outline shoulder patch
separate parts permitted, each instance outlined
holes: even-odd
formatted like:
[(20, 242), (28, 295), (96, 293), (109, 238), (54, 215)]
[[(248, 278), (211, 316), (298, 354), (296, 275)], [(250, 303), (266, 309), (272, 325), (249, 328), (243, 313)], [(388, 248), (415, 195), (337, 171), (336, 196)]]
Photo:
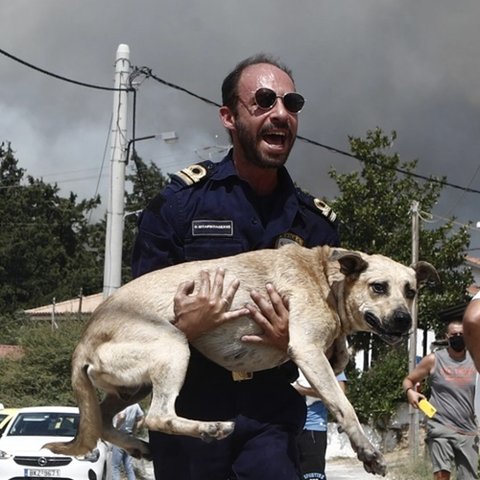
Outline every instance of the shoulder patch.
[(208, 172), (209, 162), (201, 162), (203, 163), (193, 164), (173, 174), (182, 181), (186, 186), (190, 186), (199, 182), (207, 176)]
[(327, 219), (330, 223), (336, 223), (337, 219), (337, 215), (331, 207), (326, 203), (322, 200), (314, 197), (301, 189), (297, 187), (297, 194), (299, 199), (310, 209), (320, 214)]
[(323, 201), (318, 198), (313, 198), (313, 202), (316, 208), (320, 211), (322, 215), (326, 217), (329, 221), (333, 223), (336, 221), (337, 217), (336, 213)]

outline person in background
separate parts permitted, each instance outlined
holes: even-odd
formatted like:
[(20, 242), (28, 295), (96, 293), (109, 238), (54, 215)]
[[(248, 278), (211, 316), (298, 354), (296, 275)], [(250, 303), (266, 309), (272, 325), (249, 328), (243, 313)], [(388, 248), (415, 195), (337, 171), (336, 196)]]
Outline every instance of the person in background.
[(426, 441), (428, 446), (433, 467), (433, 480), (449, 480), (453, 464), (456, 468), (458, 480), (467, 480), (478, 479), (478, 427), (474, 410), (476, 371), (472, 359), (466, 349), (463, 334), (463, 327), (460, 319), (448, 322), (446, 336), (448, 347), (434, 352), (424, 357), (412, 371), (403, 379), (403, 386), (409, 403), (415, 408), (419, 408), (419, 402), (426, 397), (415, 389), (416, 385), (429, 377), (431, 384), (431, 392), (430, 403), (436, 408), (436, 413), (427, 420)]
[[(144, 415), (143, 411), (138, 403), (136, 403), (127, 407), (116, 415), (113, 420), (113, 424), (115, 428), (121, 431), (132, 435), (142, 427), (144, 420)], [(122, 466), (123, 466), (128, 480), (136, 480), (132, 457), (124, 450), (113, 444), (112, 453), (112, 480), (120, 480), (121, 476), (120, 474)]]
[[(299, 115), (305, 100), (296, 90), (291, 71), (269, 55), (259, 54), (241, 61), (223, 81), (220, 119), (230, 136), (233, 146), (224, 159), (216, 163), (208, 161), (192, 165), (173, 175), (170, 183), (147, 207), (140, 216), (132, 264), (134, 277), (159, 268), (188, 261), (217, 258), (265, 248), (276, 248), (291, 242), (308, 247), (328, 244), (336, 247), (339, 241), (334, 212), (323, 202), (304, 192), (296, 186), (284, 166), (296, 139)], [(191, 346), (191, 356), (185, 382), (176, 403), (176, 411), (180, 416), (204, 420), (235, 420), (235, 431), (225, 439), (208, 443), (189, 437), (150, 432), (150, 442), (156, 478), (160, 480), (222, 480), (231, 479), (292, 480), (300, 477), (295, 439), (303, 427), (306, 413), (305, 402), (290, 384), (298, 374), (293, 362), (262, 372), (230, 372), (211, 362)], [(188, 281), (180, 286), (174, 302), (175, 324), (191, 340), (240, 313), (228, 311), (238, 284), (223, 287), (224, 272), (217, 271), (213, 279), (204, 271), (200, 286)], [(263, 329), (263, 335), (242, 339), (272, 345), (286, 352), (288, 345), (288, 308), (272, 284), (267, 284), (267, 297), (252, 291), (253, 304), (239, 314), (249, 314)]]
[[(296, 389), (305, 399), (307, 406), (307, 417), (304, 427), (297, 440), (300, 458), (300, 466), (302, 475), (304, 480), (315, 479), (326, 480), (325, 470), (326, 460), (327, 437), (328, 415), (328, 410), (319, 398), (317, 393), (311, 386), (301, 371), (299, 371), (299, 376), (294, 385)], [(337, 377), (340, 386), (345, 393), (347, 379), (343, 371)]]
[(466, 346), (475, 364), (477, 371), (480, 372), (480, 290), (470, 301), (463, 315), (463, 326)]

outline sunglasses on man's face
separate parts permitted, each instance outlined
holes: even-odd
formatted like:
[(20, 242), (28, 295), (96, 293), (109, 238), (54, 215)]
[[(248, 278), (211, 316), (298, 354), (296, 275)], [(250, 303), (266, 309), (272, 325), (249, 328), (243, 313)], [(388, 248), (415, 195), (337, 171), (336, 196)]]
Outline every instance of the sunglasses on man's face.
[(263, 110), (271, 110), (275, 105), (278, 98), (281, 98), (286, 109), (291, 113), (295, 114), (300, 112), (305, 104), (305, 100), (303, 96), (296, 92), (290, 92), (283, 95), (279, 95), (273, 90), (269, 88), (259, 88), (254, 95), (256, 105)]

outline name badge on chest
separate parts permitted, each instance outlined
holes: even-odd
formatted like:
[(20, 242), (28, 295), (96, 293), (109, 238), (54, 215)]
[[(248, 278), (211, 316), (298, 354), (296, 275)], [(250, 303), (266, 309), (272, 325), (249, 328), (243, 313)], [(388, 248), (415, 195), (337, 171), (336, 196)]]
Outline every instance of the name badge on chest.
[(192, 236), (216, 236), (233, 237), (233, 220), (193, 220), (192, 223)]

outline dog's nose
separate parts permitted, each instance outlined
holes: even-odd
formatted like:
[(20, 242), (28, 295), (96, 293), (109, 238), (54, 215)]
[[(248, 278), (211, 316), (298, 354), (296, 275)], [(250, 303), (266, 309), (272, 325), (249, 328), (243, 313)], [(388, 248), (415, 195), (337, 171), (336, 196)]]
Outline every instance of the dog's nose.
[(401, 332), (406, 332), (410, 330), (412, 323), (412, 319), (410, 314), (408, 311), (400, 310), (396, 310), (393, 315), (392, 322), (393, 330)]

